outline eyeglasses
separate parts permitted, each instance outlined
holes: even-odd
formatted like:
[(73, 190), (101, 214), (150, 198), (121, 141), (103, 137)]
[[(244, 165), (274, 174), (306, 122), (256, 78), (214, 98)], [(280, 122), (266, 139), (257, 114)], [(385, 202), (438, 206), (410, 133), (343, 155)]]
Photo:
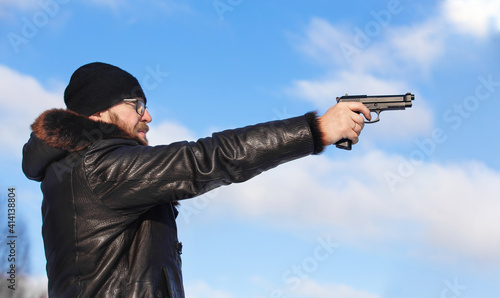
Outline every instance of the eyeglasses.
[(137, 99), (123, 99), (124, 102), (128, 102), (135, 103), (136, 111), (141, 117), (143, 116), (147, 108), (146, 103), (145, 105), (144, 101)]

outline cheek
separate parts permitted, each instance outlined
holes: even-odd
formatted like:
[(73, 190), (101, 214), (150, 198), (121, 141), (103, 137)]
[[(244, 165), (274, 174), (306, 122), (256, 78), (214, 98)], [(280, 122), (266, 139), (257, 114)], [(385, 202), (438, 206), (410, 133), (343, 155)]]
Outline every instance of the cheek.
[(133, 130), (137, 127), (140, 122), (136, 112), (134, 111), (136, 110), (130, 111), (131, 110), (126, 110), (122, 115), (122, 122), (126, 125), (129, 130)]
[(137, 127), (139, 123), (137, 115), (134, 109), (133, 113), (128, 109), (124, 109), (121, 107), (123, 109), (118, 109), (117, 111), (113, 111), (112, 115), (110, 115), (112, 120), (115, 120), (111, 123), (113, 123), (117, 125), (129, 133), (135, 133), (136, 127)]
[(134, 120), (133, 125), (134, 130), (138, 128), (140, 123), (140, 121), (135, 121)]

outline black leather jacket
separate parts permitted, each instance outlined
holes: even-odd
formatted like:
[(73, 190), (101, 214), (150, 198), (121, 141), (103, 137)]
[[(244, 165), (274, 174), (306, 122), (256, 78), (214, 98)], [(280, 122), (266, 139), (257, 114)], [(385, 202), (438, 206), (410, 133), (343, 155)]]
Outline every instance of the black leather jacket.
[(180, 249), (175, 222), (177, 201), (194, 197), (222, 185), (245, 181), (262, 172), (288, 161), (321, 151), (314, 114), (221, 132), (195, 142), (179, 142), (163, 146), (145, 146), (115, 126), (96, 122), (66, 110), (50, 110), (40, 115), (32, 126), (33, 133), (23, 149), (23, 171), (29, 179), (40, 181), (44, 198), (42, 203), (43, 233), (49, 283), (49, 296), (54, 297), (184, 297), (181, 269)]

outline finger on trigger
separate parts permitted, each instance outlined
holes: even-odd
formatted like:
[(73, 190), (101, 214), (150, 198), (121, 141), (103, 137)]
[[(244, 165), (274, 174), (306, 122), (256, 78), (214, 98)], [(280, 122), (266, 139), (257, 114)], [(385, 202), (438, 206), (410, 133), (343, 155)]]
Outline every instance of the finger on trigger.
[[(369, 109), (363, 103), (357, 102), (351, 102), (349, 106), (349, 108), (353, 111), (361, 113), (367, 120), (371, 120), (371, 113)], [(363, 121), (364, 123), (364, 118)]]

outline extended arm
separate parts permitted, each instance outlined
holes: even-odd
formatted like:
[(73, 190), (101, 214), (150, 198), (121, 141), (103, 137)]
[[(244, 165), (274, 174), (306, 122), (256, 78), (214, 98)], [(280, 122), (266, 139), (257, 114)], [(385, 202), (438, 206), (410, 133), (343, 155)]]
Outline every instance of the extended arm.
[(217, 133), (208, 138), (201, 139), (196, 142), (179, 142), (163, 146), (135, 146), (132, 141), (125, 145), (120, 139), (100, 141), (90, 148), (85, 158), (86, 171), (90, 186), (109, 208), (134, 213), (144, 211), (155, 205), (194, 197), (217, 187), (231, 183), (245, 181), (265, 171), (288, 161), (312, 154), (314, 150), (312, 133), (305, 116), (279, 121), (275, 121)]

